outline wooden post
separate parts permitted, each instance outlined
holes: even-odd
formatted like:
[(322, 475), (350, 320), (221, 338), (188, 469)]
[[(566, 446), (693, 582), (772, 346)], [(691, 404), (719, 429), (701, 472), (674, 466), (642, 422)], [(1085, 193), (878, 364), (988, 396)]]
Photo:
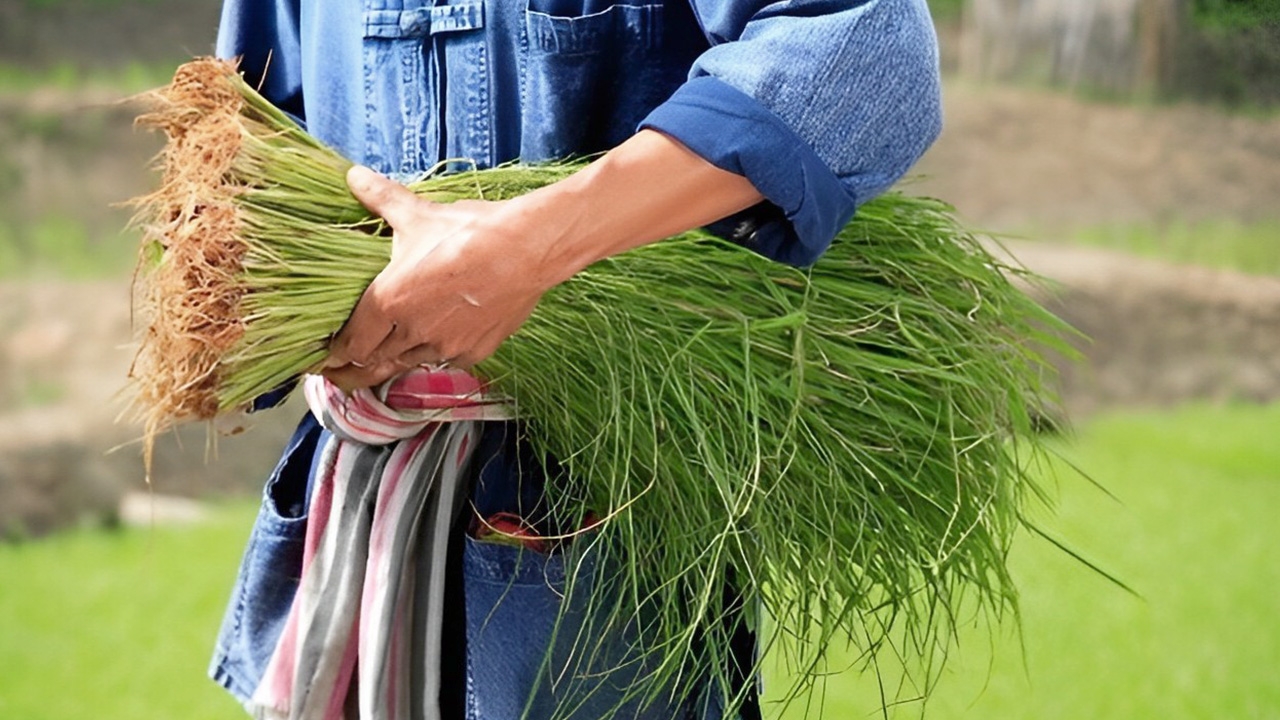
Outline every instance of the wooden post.
[(1156, 95), (1170, 77), (1175, 60), (1179, 31), (1189, 10), (1187, 0), (1141, 0), (1138, 9), (1138, 59), (1134, 87), (1135, 91), (1148, 97)]

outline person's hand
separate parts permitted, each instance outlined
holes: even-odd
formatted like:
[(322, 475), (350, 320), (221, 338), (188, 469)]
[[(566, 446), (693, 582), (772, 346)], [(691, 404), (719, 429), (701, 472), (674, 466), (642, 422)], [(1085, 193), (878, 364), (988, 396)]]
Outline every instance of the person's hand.
[(331, 343), (325, 375), (343, 388), (370, 387), (416, 365), (442, 363), (466, 368), (486, 358), (523, 323), (550, 284), (546, 284), (526, 251), (541, 239), (535, 237), (517, 203), (474, 201), (438, 204), (419, 198), (403, 186), (367, 168), (356, 165), (346, 176), (352, 192), (369, 210), (385, 219), (394, 232), (391, 260), (365, 292), (345, 325)]
[(343, 328), (332, 341), (325, 375), (346, 389), (372, 386), (418, 364), (443, 363), (466, 368), (488, 357), (523, 324), (545, 292), (597, 260), (709, 223), (760, 202), (764, 198), (745, 177), (716, 167), (675, 140), (653, 130), (643, 130), (587, 167), (563, 180), (514, 199), (498, 202), (471, 201), (442, 205), (423, 200), (399, 184), (360, 166), (347, 173), (350, 189), (368, 209), (384, 218), (394, 231), (392, 259), (366, 291)]

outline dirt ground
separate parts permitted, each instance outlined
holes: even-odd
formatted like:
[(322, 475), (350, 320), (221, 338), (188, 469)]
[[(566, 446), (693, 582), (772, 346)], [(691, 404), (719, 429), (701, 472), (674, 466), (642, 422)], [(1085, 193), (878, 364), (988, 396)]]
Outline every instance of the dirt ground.
[[(1057, 283), (1045, 300), (1090, 338), (1079, 343), (1087, 361), (1063, 367), (1064, 405), (1074, 419), (1113, 405), (1160, 405), (1187, 400), (1237, 398), (1262, 401), (1280, 398), (1280, 280), (1181, 267), (1051, 243), (1077, 228), (1107, 223), (1152, 223), (1210, 218), (1248, 221), (1280, 218), (1280, 120), (1232, 116), (1193, 106), (1139, 108), (1097, 104), (1043, 91), (952, 84), (947, 90), (946, 132), (916, 170), (924, 176), (912, 190), (948, 199), (973, 225), (1037, 239), (1010, 245), (1020, 260)], [(107, 282), (0, 282), (0, 534), (37, 533), (68, 522), (111, 520), (123, 491), (142, 487), (136, 427), (114, 423), (129, 359), (128, 280)], [(104, 208), (146, 188), (152, 179), (142, 169), (156, 143), (129, 130), (129, 111), (95, 100), (55, 96), (0, 99), (0, 178), (11, 179), (2, 194), (12, 216), (53, 213), (85, 218), (90, 227), (111, 227), (124, 221), (123, 211)], [(205, 430), (197, 428), (161, 442), (156, 465), (157, 492), (178, 494), (255, 493), (298, 413), (296, 407), (262, 415), (253, 431), (218, 441), (218, 460), (206, 462)]]
[(1037, 240), (1062, 238), (1072, 229), (1111, 223), (1161, 223), (1229, 218), (1246, 222), (1280, 218), (1280, 116), (1257, 118), (1190, 104), (1140, 107), (1084, 101), (1053, 91), (951, 82), (946, 88), (944, 133), (915, 170), (924, 176), (919, 191), (951, 201), (965, 218), (988, 230), (1031, 234)]

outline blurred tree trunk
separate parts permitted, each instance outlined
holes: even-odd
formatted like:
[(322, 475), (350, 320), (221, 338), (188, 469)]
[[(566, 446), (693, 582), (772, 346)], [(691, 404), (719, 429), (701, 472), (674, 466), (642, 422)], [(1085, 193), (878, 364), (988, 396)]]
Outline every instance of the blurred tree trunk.
[(970, 0), (963, 6), (960, 58), (960, 72), (973, 77), (986, 79), (1003, 77), (1012, 71), (1017, 61), (1018, 28), (1021, 0)]
[(1187, 0), (1141, 0), (1138, 7), (1138, 58), (1135, 80), (1135, 91), (1150, 96), (1169, 85), (1176, 63), (1177, 46), (1181, 29), (1186, 21), (1189, 11)]

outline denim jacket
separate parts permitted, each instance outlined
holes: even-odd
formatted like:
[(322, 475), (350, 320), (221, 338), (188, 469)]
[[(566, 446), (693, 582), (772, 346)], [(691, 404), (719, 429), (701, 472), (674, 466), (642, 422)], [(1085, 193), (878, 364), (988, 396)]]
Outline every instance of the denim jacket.
[(719, 167), (747, 176), (769, 202), (726, 225), (764, 254), (795, 265), (813, 262), (861, 203), (886, 189), (909, 169), (941, 129), (936, 42), (924, 0), (634, 0), (634, 4), (582, 0), (226, 0), (218, 46), (219, 56), (243, 58), (242, 67), (270, 99), (306, 120), (309, 130), (353, 160), (386, 172), (416, 174), (443, 159), (466, 159), (485, 166), (515, 159), (534, 161), (606, 150), (643, 126), (667, 133)]
[[(353, 160), (392, 174), (417, 175), (444, 159), (486, 166), (516, 159), (535, 161), (605, 151), (642, 127), (662, 131), (722, 169), (746, 175), (767, 201), (711, 227), (770, 257), (800, 266), (816, 260), (859, 205), (895, 183), (927, 148), (941, 128), (936, 42), (924, 0), (633, 0), (627, 4), (602, 0), (225, 0), (217, 49), (221, 57), (240, 57), (243, 72), (271, 101), (305, 121), (309, 131)], [(260, 677), (296, 587), (308, 484), (322, 432), (311, 417), (305, 418), (268, 483), (210, 670), (216, 679), (243, 700)], [(478, 720), (518, 716), (529, 688), (525, 674), (537, 672), (559, 603), (545, 568), (527, 571), (530, 560), (508, 546), (486, 546), (463, 537), (458, 559), (466, 590), (458, 643), (481, 646), (498, 632), (501, 647), (535, 647), (524, 660), (470, 652), (456, 682), (465, 688), (465, 716)], [(535, 504), (541, 479), (525, 477), (533, 463), (501, 423), (486, 435), (472, 498), (482, 515)], [(703, 698), (693, 716), (718, 717), (714, 699)]]

